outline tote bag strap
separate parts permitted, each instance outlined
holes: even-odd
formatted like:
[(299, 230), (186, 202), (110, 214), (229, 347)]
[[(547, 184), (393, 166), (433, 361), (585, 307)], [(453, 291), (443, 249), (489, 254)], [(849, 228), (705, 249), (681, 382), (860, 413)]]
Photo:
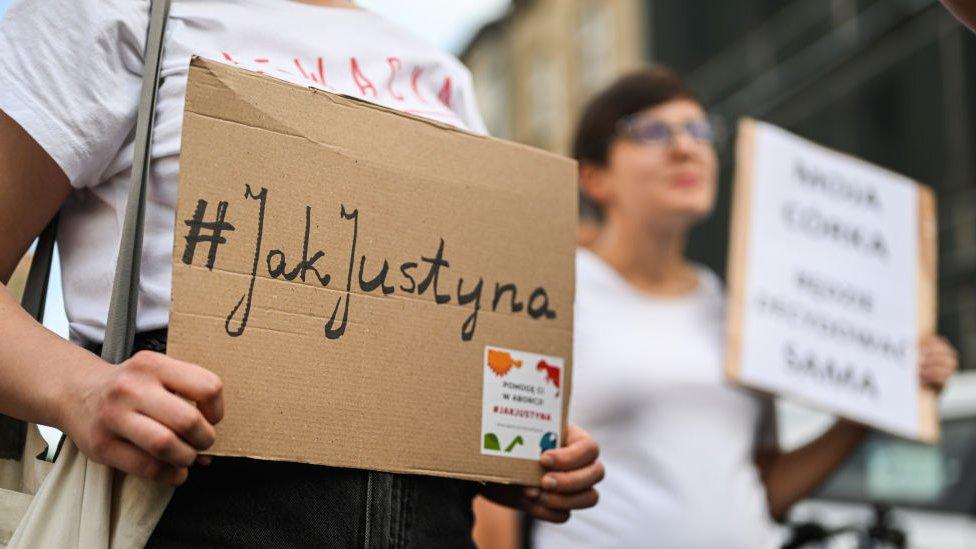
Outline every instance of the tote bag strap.
[[(116, 364), (127, 359), (135, 336), (140, 266), (142, 251), (146, 189), (160, 73), (164, 33), (171, 0), (151, 0), (149, 26), (146, 45), (144, 71), (134, 141), (134, 149), (129, 189), (101, 357), (108, 362)], [(42, 323), (52, 262), (58, 219), (57, 214), (41, 233), (34, 255), (21, 302), (24, 309), (38, 321)], [(25, 422), (0, 415), (0, 459), (20, 459), (25, 445), (27, 427)]]
[[(43, 317), (49, 277), (53, 256), (53, 252), (58, 216), (56, 215), (42, 232), (34, 252), (27, 280), (21, 300), (22, 307), (34, 318), (39, 322), (43, 322)], [(0, 414), (0, 459), (20, 460), (25, 446), (27, 434), (27, 424), (20, 420)]]

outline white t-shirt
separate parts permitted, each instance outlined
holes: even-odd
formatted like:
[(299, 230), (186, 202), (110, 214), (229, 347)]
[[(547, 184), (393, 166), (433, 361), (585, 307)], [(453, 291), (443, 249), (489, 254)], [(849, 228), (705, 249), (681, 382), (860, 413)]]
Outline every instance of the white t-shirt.
[[(62, 210), (58, 237), (65, 307), (73, 339), (102, 341), (128, 185), (148, 18), (149, 0), (21, 0), (13, 4), (0, 22), (0, 108), (16, 121), (61, 165), (75, 190)], [(366, 10), (321, 7), (284, 0), (174, 0), (168, 21), (152, 153), (139, 298), (138, 331), (149, 330), (167, 325), (171, 283), (171, 262), (185, 88), (191, 54), (207, 57), (297, 83), (350, 95), (480, 133), (487, 132), (474, 101), (470, 73), (459, 61)]]
[(654, 298), (638, 291), (594, 253), (580, 249), (577, 258), (577, 279), (573, 387), (569, 419), (590, 432), (600, 444), (607, 475), (598, 488), (601, 500), (595, 508), (576, 512), (566, 524), (538, 523), (534, 535), (537, 549), (595, 548), (758, 549), (776, 546), (777, 532), (769, 517), (764, 492), (753, 458), (757, 441), (771, 442), (765, 431), (771, 412), (767, 402), (723, 381), (724, 327), (724, 298), (720, 280), (706, 268), (699, 268), (699, 288), (691, 295), (675, 298)]

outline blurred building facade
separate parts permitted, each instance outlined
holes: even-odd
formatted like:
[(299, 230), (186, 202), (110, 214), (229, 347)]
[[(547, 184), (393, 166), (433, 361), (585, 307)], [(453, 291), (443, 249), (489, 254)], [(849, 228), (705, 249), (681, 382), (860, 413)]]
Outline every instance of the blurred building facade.
[(460, 57), (473, 73), (480, 108), (492, 135), (518, 141), (565, 154), (575, 119), (573, 115), (588, 97), (626, 70), (639, 66), (644, 62), (644, 3), (640, 0), (516, 0), (507, 15), (481, 29)]
[[(473, 74), (480, 105), (492, 134), (565, 154), (581, 106), (596, 91), (623, 72), (646, 63), (663, 63), (678, 71), (697, 89), (710, 109), (734, 126), (735, 119), (746, 115), (760, 118), (836, 149), (845, 151), (935, 187), (940, 201), (940, 328), (961, 350), (963, 369), (976, 369), (976, 104), (976, 37), (949, 15), (936, 0), (736, 0), (515, 0), (506, 16), (480, 30), (461, 56)], [(716, 215), (697, 230), (690, 246), (690, 255), (724, 273), (732, 167), (730, 142), (721, 147), (722, 168), (721, 191)]]

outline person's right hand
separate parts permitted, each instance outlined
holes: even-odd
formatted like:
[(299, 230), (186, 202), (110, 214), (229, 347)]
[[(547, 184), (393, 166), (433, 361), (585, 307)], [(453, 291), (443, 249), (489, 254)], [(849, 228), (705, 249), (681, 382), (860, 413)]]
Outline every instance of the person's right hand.
[(138, 476), (173, 485), (180, 485), (186, 480), (189, 468), (198, 458), (199, 452), (206, 450), (215, 442), (216, 433), (214, 427), (223, 417), (222, 383), (217, 375), (201, 367), (174, 359), (159, 353), (142, 351), (116, 367), (104, 362), (94, 368), (77, 368), (79, 375), (66, 383), (59, 418), (59, 426), (89, 459)]

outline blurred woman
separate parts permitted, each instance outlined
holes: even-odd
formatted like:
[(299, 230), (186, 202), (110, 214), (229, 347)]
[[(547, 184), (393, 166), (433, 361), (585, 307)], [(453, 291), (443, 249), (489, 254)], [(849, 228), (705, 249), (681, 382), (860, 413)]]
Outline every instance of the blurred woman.
[[(810, 444), (785, 454), (777, 446), (772, 401), (727, 383), (723, 374), (725, 301), (721, 279), (711, 271), (684, 256), (689, 229), (712, 213), (717, 189), (717, 161), (712, 124), (696, 95), (670, 70), (655, 68), (626, 76), (594, 98), (583, 113), (574, 143), (583, 194), (599, 211), (603, 226), (590, 248), (578, 250), (573, 394), (570, 417), (597, 437), (609, 475), (601, 486), (601, 502), (566, 525), (537, 524), (532, 535), (535, 549), (580, 547), (731, 548), (753, 549), (776, 546), (777, 536), (771, 519), (783, 517), (791, 505), (812, 492), (862, 440), (867, 428), (842, 420)], [(957, 367), (955, 351), (940, 338), (925, 343), (921, 361), (922, 382), (939, 389)]]

